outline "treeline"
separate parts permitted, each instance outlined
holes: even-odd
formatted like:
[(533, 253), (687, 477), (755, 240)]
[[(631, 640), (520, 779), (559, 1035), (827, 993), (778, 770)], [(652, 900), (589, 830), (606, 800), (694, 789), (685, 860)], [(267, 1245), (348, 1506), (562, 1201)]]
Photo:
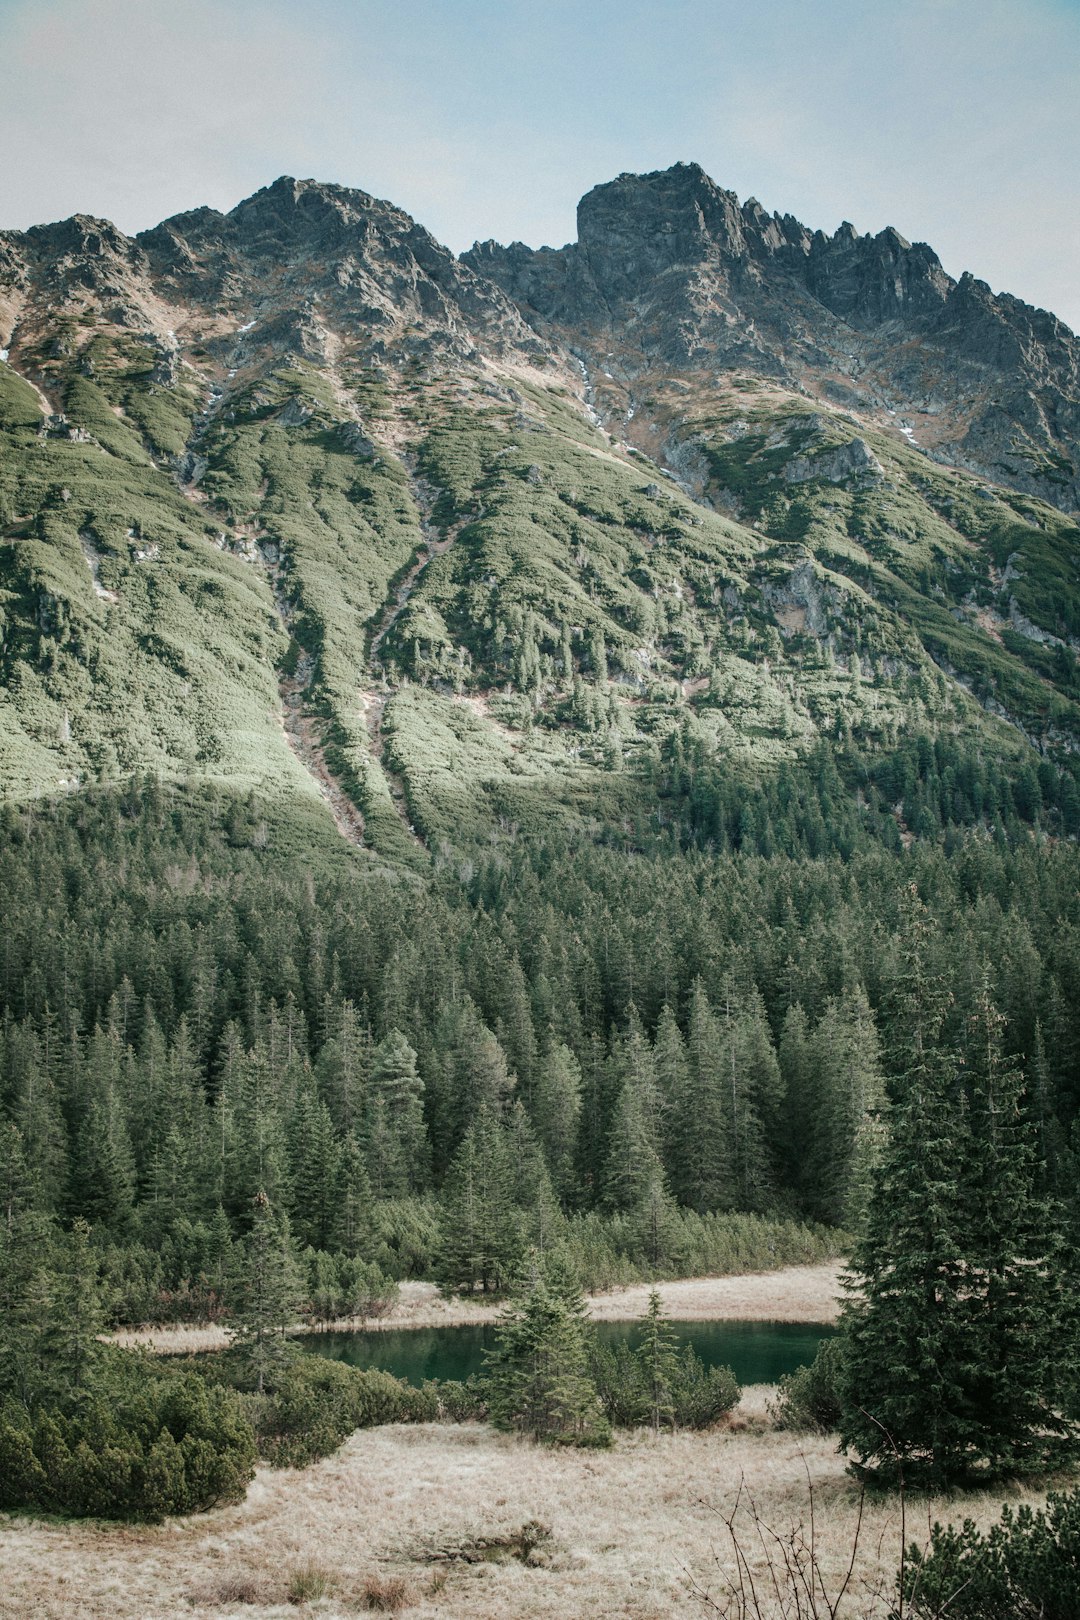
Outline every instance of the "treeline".
[[(1023, 1062), (1047, 1189), (1074, 1196), (1080, 987), (1076, 850), (1069, 844), (967, 835), (952, 848), (920, 840), (900, 857), (879, 849), (834, 859), (640, 855), (590, 844), (497, 844), (484, 859), (443, 859), (426, 885), (328, 855), (320, 869), (293, 855), (260, 806), (147, 784), (51, 810), (6, 811), (0, 867), (6, 922), (0, 945), (1, 1178), (6, 1206), (26, 1205), (63, 1223), (86, 1218), (113, 1285), (117, 1317), (211, 1315), (223, 1255), (245, 1232), (259, 1190), (289, 1218), (293, 1243), (316, 1278), (319, 1256), (346, 1256), (389, 1276), (437, 1275), (447, 1283), (502, 1288), (528, 1245), (574, 1243), (589, 1281), (800, 1258), (826, 1247), (814, 1229), (857, 1225), (895, 1066), (888, 1000), (903, 887), (914, 881), (935, 920), (930, 967), (950, 989), (940, 1041), (962, 1057), (967, 1013), (986, 978), (1011, 1054)], [(356, 1278), (329, 1287), (346, 1298)]]
[(783, 763), (748, 792), (746, 782), (717, 759), (714, 747), (688, 724), (668, 737), (650, 775), (658, 806), (651, 825), (641, 830), (643, 843), (655, 842), (662, 828), (682, 846), (759, 855), (849, 856), (877, 847), (900, 853), (913, 840), (940, 840), (950, 850), (972, 829), (978, 829), (1001, 844), (1014, 843), (1032, 829), (1074, 839), (1080, 832), (1080, 767), (1071, 759), (1063, 763), (1006, 760), (955, 737), (915, 735), (888, 752), (864, 750), (850, 735), (831, 743), (820, 742), (804, 760)]

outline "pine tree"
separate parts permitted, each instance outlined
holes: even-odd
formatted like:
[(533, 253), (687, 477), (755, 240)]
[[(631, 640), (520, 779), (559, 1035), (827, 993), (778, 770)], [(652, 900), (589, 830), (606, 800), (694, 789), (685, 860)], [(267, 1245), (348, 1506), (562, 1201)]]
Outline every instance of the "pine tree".
[(647, 1397), (650, 1421), (655, 1436), (665, 1422), (674, 1426), (675, 1416), (674, 1391), (679, 1369), (676, 1337), (664, 1314), (659, 1291), (652, 1289), (647, 1310), (639, 1325), (640, 1338), (636, 1353)]
[(323, 1010), (326, 1036), (315, 1064), (315, 1071), (320, 1091), (338, 1129), (344, 1133), (359, 1129), (363, 1119), (371, 1054), (368, 1029), (360, 1021), (353, 1003), (347, 1000), (335, 1009), (327, 997)]
[(422, 1104), (424, 1086), (417, 1069), (416, 1053), (398, 1030), (392, 1030), (376, 1048), (373, 1057), (365, 1127), (368, 1173), (375, 1196), (382, 1198), (404, 1196), (428, 1185), (430, 1155)]
[(0, 1395), (11, 1395), (29, 1408), (43, 1395), (56, 1393), (58, 1364), (52, 1355), (56, 1292), (57, 1236), (52, 1220), (38, 1211), (11, 1204), (0, 1227)]
[(965, 1270), (956, 1168), (961, 1149), (956, 1137), (964, 1122), (952, 1096), (953, 1076), (941, 1045), (948, 997), (927, 966), (928, 927), (925, 911), (913, 890), (906, 897), (894, 987), (894, 1097), (890, 1133), (862, 1236), (851, 1257), (849, 1294), (842, 1317), (845, 1348), (840, 1441), (865, 1466), (887, 1475), (901, 1468), (934, 1484), (946, 1482), (967, 1450), (968, 1418), (960, 1412), (962, 1371), (967, 1353), (960, 1302)]
[(947, 997), (927, 966), (927, 922), (914, 893), (908, 895), (898, 968), (896, 1075), (889, 1138), (873, 1191), (865, 1232), (852, 1257), (851, 1293), (843, 1311), (842, 1442), (865, 1468), (940, 1485), (1043, 1466), (1051, 1455), (1068, 1450), (1074, 1434), (1056, 1414), (1064, 1367), (1075, 1353), (1074, 1316), (1061, 1249), (1049, 1208), (1035, 1195), (1034, 1154), (1023, 1112), (1020, 1070), (1003, 1057), (1000, 1019), (985, 991), (979, 996), (960, 1058), (950, 1054), (942, 1039)]
[(720, 1028), (700, 978), (691, 990), (684, 1085), (680, 1096), (675, 1100), (671, 1137), (675, 1189), (680, 1201), (701, 1212), (730, 1207), (733, 1201), (734, 1181), (729, 1112), (724, 1090), (728, 1067)]
[(610, 1208), (625, 1212), (638, 1207), (649, 1188), (663, 1173), (659, 1150), (659, 1116), (656, 1075), (652, 1051), (635, 1012), (632, 1008), (627, 1032), (616, 1044), (612, 1062), (620, 1085), (610, 1125), (608, 1151), (604, 1175), (604, 1198)]
[(260, 1189), (252, 1202), (250, 1231), (242, 1248), (241, 1268), (234, 1276), (232, 1317), (235, 1325), (236, 1340), (257, 1392), (261, 1394), (286, 1359), (290, 1348), (284, 1333), (296, 1316), (299, 1292), (297, 1272), (287, 1218), (276, 1214), (266, 1193)]
[(1018, 1064), (1004, 1053), (1005, 1020), (991, 1000), (986, 973), (964, 1035), (963, 1077), (967, 1106), (967, 1156), (958, 1173), (965, 1221), (966, 1266), (963, 1305), (974, 1348), (968, 1397), (978, 1463), (995, 1475), (1031, 1473), (1076, 1455), (1080, 1429), (1060, 1416), (1070, 1370), (1080, 1354), (1072, 1267), (1062, 1239), (1060, 1216), (1048, 1200), (1037, 1195), (1034, 1132), (1024, 1110), (1024, 1079)]
[(346, 1255), (354, 1257), (360, 1252), (370, 1215), (371, 1189), (363, 1153), (355, 1134), (350, 1131), (341, 1147), (339, 1162), (338, 1199), (336, 1210), (335, 1243)]
[(485, 1292), (500, 1292), (507, 1287), (523, 1252), (514, 1203), (509, 1153), (504, 1127), (489, 1107), (481, 1107), (453, 1161), (443, 1192), (437, 1274), (443, 1288), (480, 1288)]
[(87, 1219), (122, 1236), (130, 1221), (134, 1195), (134, 1165), (130, 1138), (115, 1089), (110, 1083), (103, 1093), (92, 1097), (77, 1130), (71, 1170), (70, 1206)]
[(581, 1107), (581, 1070), (570, 1048), (558, 1041), (540, 1059), (533, 1103), (533, 1119), (544, 1150), (555, 1191), (564, 1202), (568, 1201), (574, 1189), (574, 1164)]
[(673, 1009), (666, 1001), (660, 1012), (653, 1047), (653, 1060), (656, 1079), (657, 1104), (661, 1128), (660, 1134), (663, 1157), (670, 1177), (673, 1173), (677, 1113), (676, 1107), (686, 1087), (686, 1047)]
[(775, 1161), (780, 1149), (780, 1108), (782, 1089), (779, 1069), (760, 993), (754, 987), (749, 995), (736, 999), (730, 991), (726, 997), (722, 1027), (725, 1060), (722, 1091), (735, 1200), (740, 1208), (757, 1212), (773, 1206), (775, 1199)]
[(56, 1374), (67, 1390), (77, 1397), (87, 1392), (100, 1354), (99, 1335), (106, 1321), (100, 1281), (100, 1261), (91, 1244), (91, 1229), (85, 1219), (77, 1218), (58, 1247), (52, 1310), (47, 1342), (49, 1359)]
[(497, 1323), (496, 1343), (488, 1359), (488, 1403), (491, 1420), (496, 1427), (530, 1435), (535, 1440), (578, 1445), (605, 1445), (611, 1437), (589, 1370), (583, 1325), (565, 1299), (550, 1289), (542, 1276), (536, 1275), (525, 1297), (513, 1305)]
[(317, 1096), (309, 1082), (301, 1089), (290, 1119), (287, 1135), (291, 1221), (297, 1243), (323, 1251), (331, 1246), (338, 1221), (341, 1196), (339, 1181), (341, 1151), (334, 1137), (334, 1129), (328, 1108)]
[(510, 1186), (516, 1208), (518, 1229), (522, 1246), (545, 1255), (557, 1237), (562, 1225), (561, 1214), (539, 1142), (522, 1103), (516, 1102), (510, 1110), (505, 1131)]

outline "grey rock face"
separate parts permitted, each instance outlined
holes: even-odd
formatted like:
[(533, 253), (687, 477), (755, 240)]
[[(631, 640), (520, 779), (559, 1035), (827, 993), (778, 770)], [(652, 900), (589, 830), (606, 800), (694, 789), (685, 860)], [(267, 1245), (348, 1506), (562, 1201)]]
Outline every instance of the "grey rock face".
[(831, 237), (721, 189), (695, 164), (678, 164), (666, 172), (623, 176), (590, 192), (578, 206), (578, 241), (558, 250), (478, 243), (463, 259), (510, 294), (538, 331), (575, 347), (597, 367), (616, 355), (623, 375), (669, 367), (677, 371), (749, 371), (856, 409), (931, 410), (936, 425), (931, 455), (1080, 511), (1080, 341), (1054, 316), (992, 291), (969, 274), (954, 282), (929, 246), (909, 243), (893, 228), (869, 237), (845, 222)]
[(363, 192), (284, 177), (224, 214), (205, 208), (179, 215), (131, 240), (109, 223), (84, 216), (0, 237), (0, 329), (47, 327), (59, 310), (92, 307), (107, 321), (133, 329), (158, 353), (161, 382), (176, 381), (181, 348), (171, 329), (204, 327), (203, 346), (224, 368), (293, 359), (319, 366), (329, 363), (344, 341), (355, 355), (394, 362), (412, 357), (452, 361), (489, 357), (550, 363), (550, 350), (501, 290), (466, 266), (402, 211)]
[(830, 609), (835, 607), (838, 593), (819, 578), (810, 559), (806, 558), (795, 565), (785, 581), (765, 585), (763, 592), (766, 601), (772, 610), (782, 635), (788, 637), (797, 633), (808, 633), (821, 640), (828, 634)]
[(842, 483), (852, 479), (867, 483), (881, 483), (884, 479), (884, 468), (862, 438), (857, 437), (831, 451), (812, 456), (798, 456), (789, 461), (784, 470), (785, 480), (790, 483), (800, 483), (815, 479), (822, 479), (834, 483)]

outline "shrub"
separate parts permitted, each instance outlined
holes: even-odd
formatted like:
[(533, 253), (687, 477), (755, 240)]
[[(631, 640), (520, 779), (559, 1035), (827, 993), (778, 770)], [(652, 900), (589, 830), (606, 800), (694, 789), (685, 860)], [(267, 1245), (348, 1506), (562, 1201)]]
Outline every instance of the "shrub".
[[(670, 1390), (672, 1420), (675, 1427), (697, 1429), (709, 1428), (732, 1410), (741, 1397), (741, 1387), (732, 1370), (726, 1366), (706, 1367), (691, 1345), (687, 1344), (680, 1353), (672, 1374)], [(618, 1341), (613, 1346), (594, 1344), (591, 1359), (591, 1369), (608, 1421), (616, 1427), (633, 1427), (649, 1422), (649, 1397), (640, 1361), (627, 1341)]]
[(911, 1613), (929, 1620), (1000, 1620), (1075, 1620), (1080, 1582), (1080, 1488), (1067, 1493), (1050, 1493), (1045, 1511), (1003, 1506), (1000, 1523), (984, 1535), (967, 1519), (961, 1528), (934, 1526), (926, 1553), (913, 1546), (899, 1583)]
[(616, 1427), (634, 1427), (646, 1422), (648, 1403), (644, 1378), (640, 1364), (627, 1340), (619, 1340), (610, 1346), (594, 1341), (591, 1346), (590, 1369), (608, 1421)]
[(34, 1415), (12, 1402), (0, 1416), (0, 1509), (34, 1508), (85, 1516), (157, 1522), (167, 1516), (192, 1513), (242, 1499), (254, 1470), (255, 1438), (234, 1394), (190, 1376), (134, 1382), (95, 1396), (72, 1413), (43, 1409)]
[(425, 1381), (421, 1394), (435, 1401), (438, 1420), (449, 1422), (464, 1422), (472, 1420), (485, 1420), (488, 1414), (487, 1387), (484, 1379), (475, 1375), (464, 1381)]
[(314, 1355), (292, 1360), (269, 1395), (246, 1397), (261, 1456), (274, 1466), (301, 1467), (333, 1452), (354, 1430), (386, 1423), (433, 1421), (439, 1414), (439, 1400), (431, 1388), (418, 1390), (382, 1371), (358, 1369)]
[(742, 1391), (734, 1372), (727, 1366), (706, 1367), (689, 1344), (683, 1355), (672, 1388), (674, 1420), (677, 1427), (700, 1429), (711, 1427), (730, 1412), (739, 1402)]
[(779, 1427), (790, 1430), (828, 1432), (838, 1429), (841, 1407), (838, 1391), (843, 1355), (841, 1339), (836, 1338), (823, 1339), (812, 1363), (782, 1377), (779, 1382), (777, 1401), (770, 1406), (770, 1414)]

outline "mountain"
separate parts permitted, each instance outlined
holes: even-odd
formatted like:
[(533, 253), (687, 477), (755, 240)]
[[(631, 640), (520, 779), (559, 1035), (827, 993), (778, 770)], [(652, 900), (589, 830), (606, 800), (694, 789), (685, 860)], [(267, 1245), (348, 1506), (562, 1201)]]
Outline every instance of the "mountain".
[[(14, 801), (148, 772), (302, 807), (364, 850), (407, 866), (545, 828), (646, 840), (667, 826), (704, 841), (738, 838), (733, 794), (834, 763), (857, 820), (894, 840), (912, 836), (897, 759), (924, 737), (958, 768), (1005, 773), (1023, 813), (1073, 831), (1080, 726), (1076, 339), (1054, 318), (943, 272), (934, 252), (891, 233), (826, 237), (723, 192), (694, 164), (619, 179), (582, 200), (578, 244), (556, 251), (480, 244), (459, 260), (400, 210), (356, 190), (283, 178), (226, 214), (195, 209), (133, 239), (87, 216), (0, 237), (0, 603), (0, 791)], [(959, 795), (943, 818), (986, 819), (982, 791)]]
[[(405, 1278), (486, 1297), (534, 1277), (574, 1384), (574, 1438), (596, 1438), (572, 1290), (833, 1260), (861, 1229), (882, 1238), (857, 1252), (904, 1265), (949, 1331), (936, 1383), (972, 1394), (947, 1467), (1047, 1468), (1044, 1441), (1074, 1409), (1080, 1114), (1080, 543), (1073, 471), (1075, 340), (1048, 317), (943, 275), (931, 251), (886, 238), (816, 238), (682, 168), (603, 186), (582, 204), (582, 242), (555, 253), (486, 246), (458, 259), (391, 204), (335, 186), (283, 178), (226, 214), (196, 209), (134, 239), (87, 216), (0, 238), (0, 1321), (0, 1509), (127, 1518), (189, 1512), (241, 1496), (256, 1459), (302, 1467), (363, 1421), (483, 1412), (472, 1387), (415, 1390), (287, 1353), (287, 1326), (381, 1311)], [(1015, 1234), (1041, 1261), (1024, 1301), (1022, 1358), (987, 1374), (1010, 1391), (1008, 1446), (975, 1372), (999, 1342), (970, 1313), (972, 1275), (1016, 1278)], [(237, 1340), (195, 1377), (99, 1341), (104, 1327), (226, 1322)], [(892, 1335), (868, 1385), (922, 1391), (928, 1327), (912, 1295), (906, 1387)], [(689, 1370), (688, 1401), (711, 1423), (726, 1382)], [(613, 1417), (638, 1422), (617, 1357), (603, 1392)], [(252, 1594), (226, 1567), (205, 1601)]]
[(845, 222), (832, 237), (721, 189), (694, 163), (660, 173), (623, 176), (590, 192), (578, 206), (578, 242), (559, 251), (478, 243), (465, 260), (504, 287), (541, 330), (583, 348), (631, 390), (657, 374), (689, 372), (711, 382), (715, 372), (743, 371), (828, 403), (865, 413), (885, 430), (904, 431), (937, 459), (1038, 495), (1072, 513), (1080, 506), (1080, 341), (1056, 318), (1008, 296), (997, 296), (968, 273), (954, 282), (927, 244), (910, 244), (892, 227), (871, 238)]

